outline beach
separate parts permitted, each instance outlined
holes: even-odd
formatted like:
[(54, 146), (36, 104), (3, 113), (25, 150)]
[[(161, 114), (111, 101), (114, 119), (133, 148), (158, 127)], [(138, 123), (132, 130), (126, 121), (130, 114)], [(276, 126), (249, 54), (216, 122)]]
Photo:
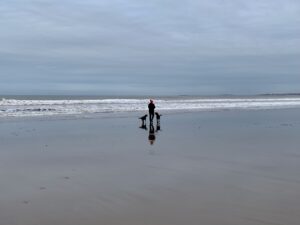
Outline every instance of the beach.
[[(141, 123), (138, 119), (140, 112), (131, 112), (85, 118), (27, 118), (2, 120), (0, 127), (0, 178), (1, 182), (0, 203), (0, 225), (51, 225), (55, 224), (72, 225), (184, 225), (298, 225), (300, 220), (300, 153), (299, 149), (300, 143), (300, 109), (269, 109), (267, 110), (236, 110), (169, 113), (162, 114), (160, 130), (156, 131), (153, 146), (149, 141), (149, 124), (147, 120), (147, 130), (140, 128)], [(158, 127), (154, 120), (154, 129)]]

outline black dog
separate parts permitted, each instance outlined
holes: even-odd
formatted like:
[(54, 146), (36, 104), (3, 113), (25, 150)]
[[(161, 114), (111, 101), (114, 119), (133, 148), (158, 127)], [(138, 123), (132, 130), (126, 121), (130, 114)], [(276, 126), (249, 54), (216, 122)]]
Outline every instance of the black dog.
[(143, 125), (146, 121), (147, 115), (146, 113), (145, 115), (139, 118), (140, 119), (141, 119)]
[(155, 112), (157, 124), (157, 128), (156, 131), (162, 130), (160, 128), (160, 118), (162, 115), (157, 112)]
[(147, 114), (139, 118), (140, 120), (141, 118), (142, 124), (140, 128), (147, 130), (146, 122)]
[(155, 112), (156, 118), (158, 120), (160, 120), (160, 118), (162, 115), (157, 112)]

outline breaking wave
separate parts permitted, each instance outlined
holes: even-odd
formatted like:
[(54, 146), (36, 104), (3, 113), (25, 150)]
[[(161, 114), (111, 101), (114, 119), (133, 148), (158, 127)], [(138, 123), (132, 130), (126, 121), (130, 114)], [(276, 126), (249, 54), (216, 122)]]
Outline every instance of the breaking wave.
[[(114, 98), (112, 99), (106, 99), (66, 100), (29, 100), (7, 99), (0, 100), (0, 117), (25, 117), (44, 116), (67, 115), (80, 115), (100, 113), (126, 112), (147, 111), (147, 107), (148, 99), (130, 99)], [(264, 98), (260, 97), (246, 98), (194, 98), (171, 98), (159, 99), (155, 101), (158, 111), (201, 111), (232, 110), (237, 109), (241, 110), (258, 109), (273, 109), (296, 108), (300, 107), (300, 97), (274, 97)]]

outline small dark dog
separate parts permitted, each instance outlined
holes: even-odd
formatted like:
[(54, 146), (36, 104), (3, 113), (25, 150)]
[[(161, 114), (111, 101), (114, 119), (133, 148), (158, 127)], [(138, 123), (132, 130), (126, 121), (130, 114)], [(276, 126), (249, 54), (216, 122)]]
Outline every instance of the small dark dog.
[(160, 120), (160, 118), (162, 115), (157, 112), (155, 112), (156, 118), (158, 120)]
[(146, 113), (145, 115), (139, 118), (140, 119), (141, 119), (143, 125), (146, 121), (147, 115)]
[(155, 112), (157, 124), (157, 128), (156, 131), (162, 130), (160, 128), (160, 118), (162, 115), (157, 112)]

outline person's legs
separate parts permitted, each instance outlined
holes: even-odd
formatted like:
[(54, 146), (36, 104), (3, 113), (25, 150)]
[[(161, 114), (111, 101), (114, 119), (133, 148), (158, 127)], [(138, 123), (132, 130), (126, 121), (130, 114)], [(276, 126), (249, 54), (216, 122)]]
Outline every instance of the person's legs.
[(149, 116), (150, 122), (153, 121), (154, 115), (154, 113), (149, 113)]

